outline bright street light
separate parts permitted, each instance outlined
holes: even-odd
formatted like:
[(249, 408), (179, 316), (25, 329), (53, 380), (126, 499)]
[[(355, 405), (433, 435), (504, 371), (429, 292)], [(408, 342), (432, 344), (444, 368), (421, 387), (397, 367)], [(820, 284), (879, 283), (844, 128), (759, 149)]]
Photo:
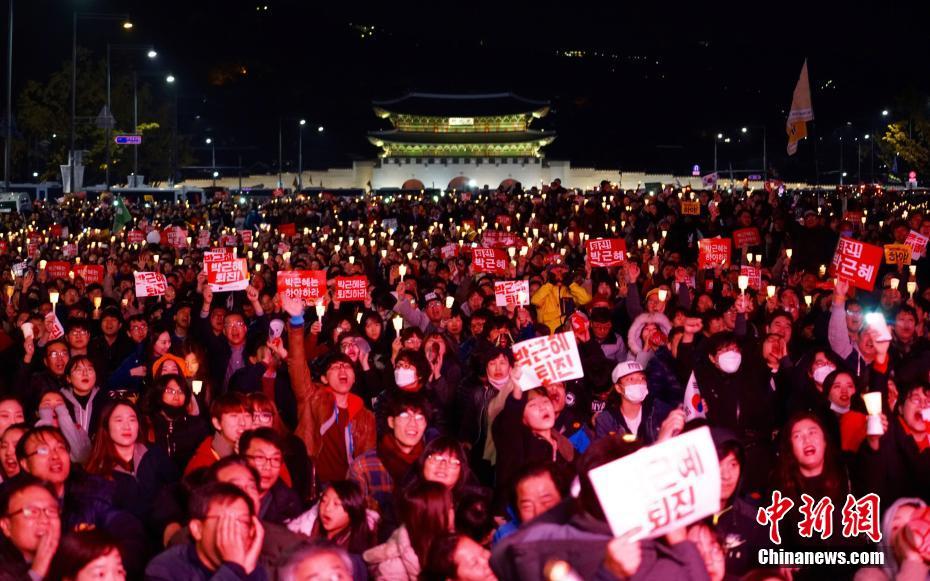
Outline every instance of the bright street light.
[(299, 121), (299, 125), (302, 126), (306, 125), (306, 120), (304, 119), (300, 119)]
[(213, 175), (214, 178), (219, 177), (219, 172), (214, 170)]
[(864, 135), (864, 139), (867, 140), (870, 138), (870, 133), (869, 135), (868, 133)]
[(127, 20), (122, 23), (122, 28), (126, 30), (130, 30), (134, 27), (132, 22)]
[(745, 134), (748, 132), (748, 128), (746, 127), (742, 127), (741, 130), (742, 133)]
[(153, 59), (157, 57), (158, 53), (154, 49), (150, 49), (147, 53), (147, 57), (151, 59)]
[(718, 133), (717, 135), (717, 139), (723, 139), (723, 135), (722, 133)]
[(317, 129), (318, 132), (323, 132), (324, 130), (324, 128), (321, 124)]
[(170, 84), (175, 82), (175, 78), (174, 76), (169, 74), (166, 78), (166, 82)]
[(725, 138), (724, 141), (725, 143), (729, 143), (731, 141), (730, 138)]
[(212, 143), (212, 139), (210, 138), (206, 138), (205, 141), (205, 143), (209, 145), (210, 144)]
[(886, 109), (885, 109), (881, 111), (882, 116), (887, 116), (889, 115), (889, 111)]

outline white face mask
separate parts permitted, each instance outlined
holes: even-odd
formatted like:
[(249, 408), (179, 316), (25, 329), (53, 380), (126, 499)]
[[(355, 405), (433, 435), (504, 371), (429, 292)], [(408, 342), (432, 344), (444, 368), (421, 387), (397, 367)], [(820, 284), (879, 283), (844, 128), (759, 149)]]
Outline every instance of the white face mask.
[(399, 387), (403, 387), (411, 385), (416, 381), (416, 370), (411, 368), (395, 368), (394, 373), (395, 384)]
[(735, 373), (739, 368), (741, 364), (741, 356), (740, 352), (728, 351), (718, 356), (718, 364), (721, 370), (729, 374)]
[(812, 374), (813, 379), (817, 384), (822, 385), (829, 374), (833, 372), (836, 368), (831, 365), (825, 365), (815, 369)]
[(633, 403), (640, 403), (645, 399), (648, 393), (647, 383), (632, 383), (626, 385), (623, 390), (623, 397)]
[(832, 402), (831, 401), (830, 408), (831, 410), (839, 414), (843, 414), (847, 413), (850, 409), (849, 405), (844, 407)]
[(488, 380), (491, 385), (495, 388), (499, 390), (504, 388), (509, 380), (509, 375), (501, 379), (496, 379), (488, 376)]

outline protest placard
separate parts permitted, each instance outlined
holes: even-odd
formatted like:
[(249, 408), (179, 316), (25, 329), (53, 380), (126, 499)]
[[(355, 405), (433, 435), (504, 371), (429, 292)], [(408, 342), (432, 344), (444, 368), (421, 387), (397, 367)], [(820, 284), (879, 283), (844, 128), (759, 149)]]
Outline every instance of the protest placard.
[(619, 537), (639, 528), (638, 532), (631, 535), (630, 541), (646, 538), (655, 538), (719, 512), (721, 487), (718, 456), (709, 429), (705, 426), (639, 450), (624, 457), (595, 468), (589, 472), (590, 479), (613, 535)]
[(488, 230), (483, 233), (482, 242), (483, 246), (491, 248), (500, 248), (521, 247), (526, 245), (523, 238), (511, 232), (492, 230)]
[(46, 327), (48, 331), (47, 341), (52, 341), (61, 338), (65, 333), (64, 329), (54, 310), (45, 315)]
[(741, 265), (740, 270), (740, 275), (748, 277), (749, 287), (756, 290), (760, 290), (762, 287), (761, 268), (745, 265)]
[(460, 247), (457, 244), (451, 243), (446, 245), (441, 248), (441, 257), (444, 259), (452, 258), (458, 256), (460, 251)]
[(682, 215), (690, 215), (699, 216), (701, 212), (701, 207), (699, 201), (682, 201), (681, 204)]
[(297, 270), (295, 271), (279, 271), (277, 275), (277, 285), (278, 293), (291, 298), (298, 298), (303, 300), (307, 303), (314, 303), (323, 297), (327, 293), (326, 276), (326, 270)]
[(529, 281), (525, 280), (517, 281), (495, 281), (494, 285), (496, 305), (504, 307), (517, 306), (521, 306), (529, 304)]
[(207, 228), (199, 232), (196, 243), (197, 248), (206, 248), (210, 247), (211, 240), (210, 239), (210, 232)]
[(235, 259), (234, 249), (227, 247), (221, 247), (214, 249), (205, 251), (203, 255), (203, 261), (205, 265), (209, 263), (226, 261)]
[(885, 262), (890, 265), (910, 265), (912, 258), (912, 251), (911, 247), (905, 244), (886, 244), (884, 247)]
[(145, 233), (141, 230), (137, 229), (127, 231), (127, 242), (130, 244), (134, 244), (142, 243), (145, 237)]
[(608, 267), (622, 264), (625, 260), (626, 248), (625, 240), (621, 238), (612, 238), (610, 239), (602, 239), (588, 240), (586, 243), (586, 250), (589, 263), (591, 267)]
[(367, 299), (368, 282), (366, 276), (343, 276), (335, 278), (335, 289), (334, 300), (346, 302), (363, 301)]
[(104, 279), (104, 267), (100, 265), (77, 264), (72, 267), (75, 277), (76, 278), (80, 278), (87, 284), (102, 284)]
[(165, 276), (156, 272), (135, 272), (134, 275), (136, 297), (141, 298), (164, 295), (167, 286), (167, 282)]
[(162, 234), (162, 239), (165, 244), (173, 248), (184, 248), (188, 247), (187, 240), (188, 233), (186, 229), (177, 226), (173, 226), (164, 230)]
[(921, 234), (921, 233), (911, 230), (903, 243), (911, 248), (912, 256), (912, 260), (917, 260), (925, 255), (928, 242), (928, 237)]
[(69, 258), (73, 258), (77, 256), (78, 251), (77, 244), (67, 243), (62, 246), (62, 253), (64, 257)]
[(519, 387), (525, 391), (539, 386), (581, 378), (584, 374), (577, 346), (573, 332), (564, 332), (519, 342), (512, 347), (515, 358), (515, 365), (521, 366), (522, 372), (517, 382)]
[(841, 237), (838, 243), (832, 263), (835, 267), (837, 278), (849, 282), (852, 286), (869, 292), (873, 290), (877, 277), (877, 272), (883, 256), (883, 248), (861, 242), (845, 237)]
[(476, 272), (483, 272), (495, 274), (507, 274), (509, 261), (507, 253), (503, 250), (495, 248), (484, 248), (481, 247), (473, 249), (473, 267)]
[(15, 277), (20, 277), (24, 275), (29, 265), (27, 261), (21, 261), (23, 262), (14, 263), (12, 266), (12, 272)]
[(205, 263), (209, 286), (213, 292), (218, 292), (237, 291), (246, 289), (249, 281), (247, 259), (246, 258), (227, 260)]
[(278, 232), (283, 236), (296, 236), (296, 225), (293, 223), (286, 223), (278, 225)]
[(68, 274), (70, 270), (70, 263), (65, 261), (49, 261), (46, 266), (46, 271), (48, 276), (51, 280), (68, 278)]
[(252, 244), (252, 240), (253, 234), (252, 230), (246, 229), (242, 229), (244, 230), (239, 230), (239, 235), (243, 246), (246, 247)]
[(699, 269), (705, 269), (725, 266), (730, 263), (731, 251), (731, 239), (717, 237), (715, 238), (707, 238), (699, 240)]
[(733, 231), (733, 237), (734, 245), (738, 248), (757, 246), (761, 244), (761, 237), (758, 228), (751, 227), (739, 229)]
[(237, 235), (229, 234), (224, 234), (220, 236), (219, 243), (221, 247), (236, 247), (238, 244), (238, 239)]

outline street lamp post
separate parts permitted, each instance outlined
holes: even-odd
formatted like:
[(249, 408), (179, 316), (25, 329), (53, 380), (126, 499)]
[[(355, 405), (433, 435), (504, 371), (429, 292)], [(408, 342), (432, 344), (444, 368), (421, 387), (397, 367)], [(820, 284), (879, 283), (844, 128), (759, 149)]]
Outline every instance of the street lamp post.
[(106, 111), (107, 115), (105, 120), (106, 128), (106, 158), (105, 187), (109, 190), (111, 182), (111, 171), (112, 157), (111, 157), (113, 121), (111, 99), (111, 52), (113, 49), (122, 50), (146, 50), (148, 59), (153, 59), (157, 57), (157, 52), (150, 46), (145, 45), (117, 44), (107, 43), (106, 68)]
[(298, 126), (299, 130), (298, 159), (298, 192), (302, 191), (302, 134), (303, 128), (306, 123), (306, 119), (300, 119)]
[(283, 188), (282, 167), (282, 152), (283, 148), (282, 129), (282, 119), (279, 115), (278, 132), (278, 177), (277, 188)]
[(12, 128), (12, 99), (13, 33), (14, 11), (14, 0), (9, 0), (8, 29), (7, 75), (6, 82), (6, 131), (4, 153), (4, 182), (5, 190), (9, 191), (10, 187), (10, 175)]
[(77, 61), (77, 42), (78, 22), (79, 18), (98, 20), (123, 20), (122, 29), (131, 30), (133, 26), (127, 15), (83, 13), (73, 12), (72, 31), (72, 59), (71, 82), (71, 108), (70, 131), (69, 170), (69, 191), (74, 194), (75, 186), (75, 165), (76, 119), (76, 94), (77, 90), (76, 83), (77, 77), (76, 73)]
[(714, 141), (714, 173), (716, 174), (718, 170), (718, 162), (717, 145), (719, 140), (723, 139), (723, 133), (716, 133)]
[(217, 173), (216, 169), (215, 148), (215, 144), (211, 138), (206, 138), (205, 143), (211, 146), (211, 173), (213, 180), (213, 187), (216, 188), (216, 181)]

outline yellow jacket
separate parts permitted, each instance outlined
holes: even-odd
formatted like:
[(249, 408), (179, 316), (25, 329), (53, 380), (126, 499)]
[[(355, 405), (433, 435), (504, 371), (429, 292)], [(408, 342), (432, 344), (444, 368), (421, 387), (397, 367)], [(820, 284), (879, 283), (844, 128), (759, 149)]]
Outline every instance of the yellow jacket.
[(564, 322), (561, 318), (560, 298), (572, 298), (577, 306), (587, 305), (592, 299), (590, 293), (580, 285), (573, 283), (568, 286), (557, 286), (550, 283), (544, 283), (533, 295), (530, 302), (537, 307), (537, 315), (538, 321), (548, 326), (553, 333)]

